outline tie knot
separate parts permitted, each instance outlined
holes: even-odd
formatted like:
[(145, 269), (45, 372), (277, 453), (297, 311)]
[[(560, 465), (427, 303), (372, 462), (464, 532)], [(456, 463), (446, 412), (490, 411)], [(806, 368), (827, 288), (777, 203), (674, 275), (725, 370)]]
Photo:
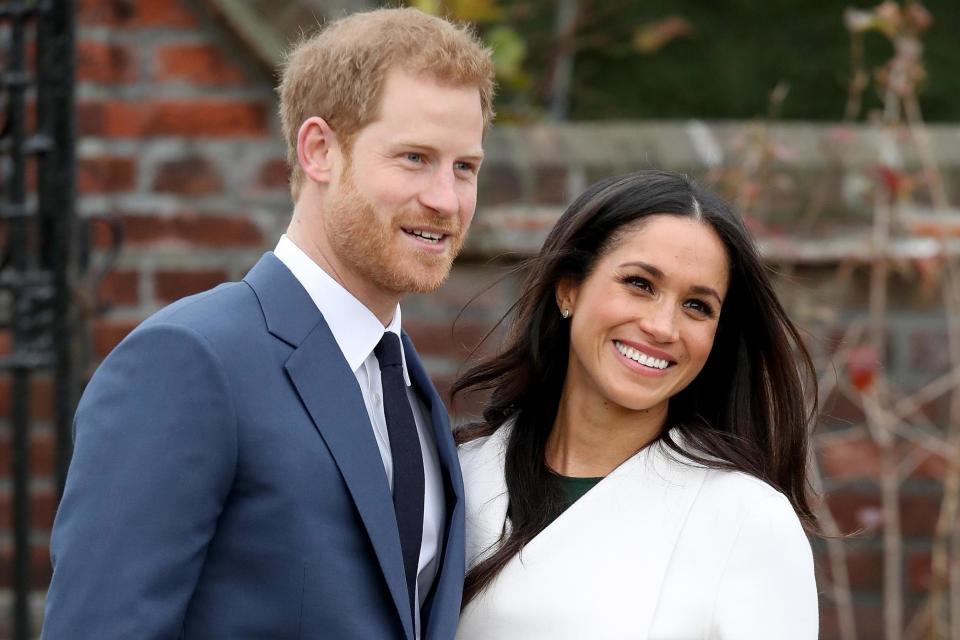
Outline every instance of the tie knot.
[(394, 332), (386, 331), (376, 347), (374, 352), (377, 358), (381, 369), (391, 366), (400, 366), (402, 363), (402, 354), (400, 341), (398, 336)]

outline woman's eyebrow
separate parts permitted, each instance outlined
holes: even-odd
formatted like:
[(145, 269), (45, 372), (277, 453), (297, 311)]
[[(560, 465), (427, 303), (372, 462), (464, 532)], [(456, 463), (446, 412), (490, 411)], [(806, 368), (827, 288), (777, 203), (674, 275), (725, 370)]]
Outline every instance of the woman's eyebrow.
[(630, 261), (618, 265), (621, 267), (638, 267), (646, 271), (653, 276), (660, 279), (664, 278), (664, 274), (660, 269), (653, 265), (640, 261)]

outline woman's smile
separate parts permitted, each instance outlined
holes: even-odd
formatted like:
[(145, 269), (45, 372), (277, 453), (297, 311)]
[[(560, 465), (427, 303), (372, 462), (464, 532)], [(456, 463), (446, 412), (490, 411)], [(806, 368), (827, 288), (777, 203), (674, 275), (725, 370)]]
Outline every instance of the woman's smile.
[(557, 289), (562, 308), (570, 308), (570, 351), (566, 392), (588, 403), (612, 404), (630, 411), (664, 410), (670, 398), (684, 389), (703, 369), (712, 348), (722, 304), (729, 282), (729, 257), (717, 233), (709, 226), (693, 218), (662, 214), (648, 216), (643, 223), (625, 232), (599, 259), (591, 273), (580, 283), (562, 283)]

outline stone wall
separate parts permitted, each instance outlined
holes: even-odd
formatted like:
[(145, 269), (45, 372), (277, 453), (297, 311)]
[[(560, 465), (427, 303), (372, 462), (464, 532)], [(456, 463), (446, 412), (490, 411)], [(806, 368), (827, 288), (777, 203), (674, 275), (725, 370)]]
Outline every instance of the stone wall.
[[(91, 330), (86, 340), (91, 369), (143, 318), (175, 299), (242, 276), (277, 241), (291, 210), (271, 79), (210, 14), (183, 0), (140, 0), (134, 3), (85, 0), (79, 3), (78, 66), (78, 213), (91, 221), (94, 264), (106, 257), (112, 239), (101, 217), (118, 221), (123, 229), (122, 250), (103, 282), (78, 282)], [(446, 285), (435, 295), (410, 297), (404, 304), (404, 320), (440, 389), (446, 389), (467, 356), (511, 304), (521, 285), (514, 266), (535, 251), (565, 204), (594, 180), (611, 174), (653, 167), (681, 170), (723, 184), (723, 167), (734, 162), (758, 127), (748, 123), (624, 122), (519, 128), (500, 125), (488, 135), (477, 216), (470, 241)], [(763, 214), (751, 219), (789, 307), (810, 331), (811, 348), (826, 367), (845, 326), (866, 316), (863, 263), (868, 250), (867, 208), (850, 187), (850, 172), (841, 171), (827, 147), (835, 128), (794, 123), (761, 131), (787, 152), (776, 166), (788, 179), (767, 192)], [(864, 530), (848, 543), (862, 637), (878, 637), (881, 573), (877, 484), (879, 456), (864, 432), (853, 427), (863, 416), (855, 404), (838, 395), (827, 400), (821, 436), (829, 502), (845, 531)], [(888, 374), (906, 388), (916, 388), (944, 371), (945, 316), (936, 299), (904, 270), (892, 287)], [(905, 567), (910, 606), (916, 606), (929, 586), (930, 536), (937, 514), (943, 458), (920, 451), (904, 493), (902, 508), (906, 545)], [(50, 575), (47, 545), (55, 507), (50, 383), (41, 377), (33, 388), (32, 464), (36, 479), (33, 488), (33, 582), (38, 591), (37, 608)], [(10, 432), (7, 425), (0, 427), (0, 590), (11, 586)], [(799, 239), (784, 232), (812, 193), (822, 194), (829, 225), (811, 227), (815, 232)], [(936, 151), (949, 179), (960, 174), (960, 127), (943, 126), (932, 129)], [(884, 141), (866, 129), (849, 129), (852, 138), (844, 162), (855, 167), (871, 167)], [(907, 262), (927, 258), (936, 245), (921, 234), (895, 248)], [(824, 600), (824, 638), (835, 637), (835, 623), (829, 600)], [(942, 426), (947, 418), (942, 401), (927, 408), (931, 423)], [(10, 415), (9, 382), (0, 381), (0, 416)], [(921, 203), (911, 221), (927, 221)], [(457, 409), (462, 416), (477, 409), (468, 403)], [(902, 162), (908, 166), (918, 161), (905, 153)]]

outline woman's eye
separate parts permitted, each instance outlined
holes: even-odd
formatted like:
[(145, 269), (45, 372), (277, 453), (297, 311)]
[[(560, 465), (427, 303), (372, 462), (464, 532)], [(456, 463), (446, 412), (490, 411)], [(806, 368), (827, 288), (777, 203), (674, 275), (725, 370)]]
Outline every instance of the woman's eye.
[(644, 291), (652, 291), (653, 289), (652, 283), (645, 278), (634, 276), (629, 276), (623, 279), (629, 286), (640, 289)]
[(713, 317), (713, 308), (706, 302), (699, 300), (689, 300), (684, 304), (689, 308), (706, 317)]

